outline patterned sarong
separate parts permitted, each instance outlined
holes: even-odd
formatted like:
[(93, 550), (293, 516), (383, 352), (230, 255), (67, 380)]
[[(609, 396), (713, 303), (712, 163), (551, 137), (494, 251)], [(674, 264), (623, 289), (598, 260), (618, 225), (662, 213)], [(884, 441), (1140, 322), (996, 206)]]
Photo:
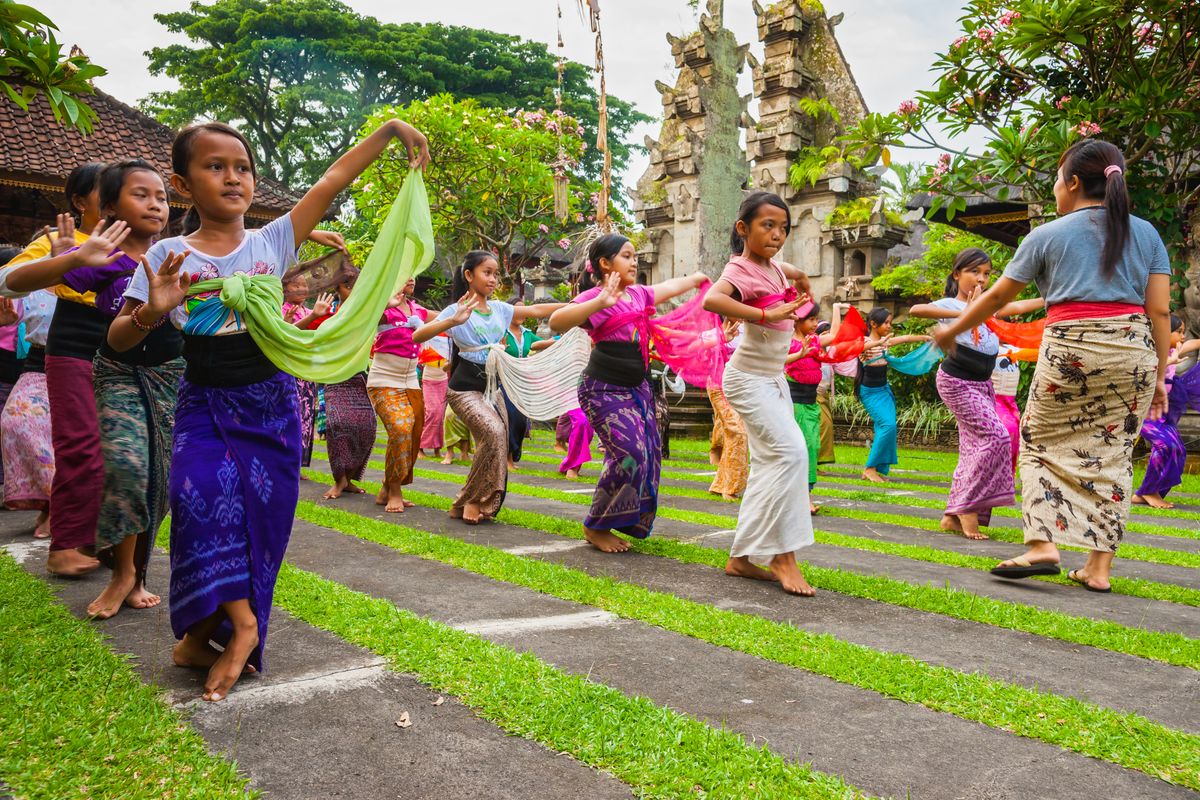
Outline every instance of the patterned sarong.
[(297, 378), (297, 398), (300, 416), (302, 444), (301, 467), (310, 467), (312, 458), (318, 409), (319, 391), (317, 384)]
[(646, 381), (634, 388), (614, 385), (585, 376), (579, 386), (578, 394), (580, 406), (603, 445), (605, 452), (604, 465), (596, 487), (591, 508), (582, 524), (594, 530), (616, 530), (638, 538), (648, 538), (656, 516), (661, 457), (660, 437), (651, 388)]
[[(170, 615), (174, 635), (180, 640), (189, 628), (219, 612), (220, 604), (248, 598), (257, 620), (260, 642), (248, 662), (261, 671), (275, 582), (288, 544), (299, 493), (300, 429), (294, 377), (280, 373), (266, 380), (245, 386), (222, 388), (196, 386), (184, 380), (180, 383), (169, 484), (171, 516), (171, 546)], [(227, 643), (232, 631), (226, 619), (212, 638), (220, 644)]]
[[(458, 494), (451, 508), (451, 516), (459, 516), (467, 503), (478, 503), (482, 517), (495, 517), (504, 502), (507, 482), (507, 416), (498, 395), (489, 401), (482, 392), (448, 390), (448, 403), (475, 441), (476, 449), (465, 484)], [(447, 446), (451, 446), (451, 438), (447, 434)]]
[(738, 414), (731, 408), (720, 386), (708, 386), (707, 393), (716, 419), (720, 420), (721, 436), (721, 447), (717, 473), (710, 485), (708, 491), (715, 494), (740, 496), (746, 488), (749, 466), (749, 454), (745, 430)]
[(448, 383), (448, 379), (436, 380), (429, 379), (427, 370), (426, 376), (422, 383), (424, 422), (420, 437), (420, 448), (425, 449), (440, 449), (444, 443), (444, 425), (446, 410), (446, 395)]
[(1115, 552), (1124, 535), (1132, 485), (1132, 450), (1153, 395), (1158, 364), (1148, 318), (1143, 313), (1109, 318), (1073, 320), (1046, 326), (1022, 424), (1022, 447), (1019, 461), (1022, 489), (1025, 542), (1047, 541), (1105, 552)]
[(956, 418), (959, 440), (959, 460), (953, 476), (945, 513), (951, 515), (977, 513), (979, 525), (987, 526), (990, 522), (992, 508), (1013, 504), (1015, 488), (1011, 468), (1011, 443), (1008, 432), (997, 414), (992, 380), (974, 381), (956, 378), (939, 369), (936, 376), (936, 384), (939, 395)]
[(372, 387), (367, 390), (374, 409), (385, 429), (388, 439), (385, 464), (385, 483), (394, 486), (409, 485), (413, 479), (413, 470), (420, 444), (419, 433), (423, 425), (423, 399), (421, 390), (382, 387)]
[(1138, 495), (1154, 494), (1164, 497), (1174, 488), (1181, 484), (1186, 460), (1186, 448), (1177, 428), (1166, 419), (1144, 421), (1140, 436), (1150, 447), (1150, 453), (1144, 478), (1137, 491)]
[(156, 367), (133, 366), (98, 356), (92, 364), (104, 462), (104, 488), (97, 531), (97, 545), (115, 546), (132, 534), (139, 537), (134, 560), (143, 583), (159, 526), (166, 512), (168, 471), (178, 389), (184, 368), (184, 359), (178, 358)]
[(27, 372), (20, 376), (4, 406), (0, 421), (0, 446), (2, 450), (5, 473), (4, 492), (4, 504), (8, 509), (46, 510), (49, 506), (49, 498), (55, 470), (55, 461), (51, 435), (50, 407), (44, 372)]
[(327, 422), (327, 448), (331, 472), (335, 480), (360, 480), (364, 473), (375, 442), (376, 425), (375, 412), (367, 392), (365, 373), (360, 373), (341, 383), (324, 386)]

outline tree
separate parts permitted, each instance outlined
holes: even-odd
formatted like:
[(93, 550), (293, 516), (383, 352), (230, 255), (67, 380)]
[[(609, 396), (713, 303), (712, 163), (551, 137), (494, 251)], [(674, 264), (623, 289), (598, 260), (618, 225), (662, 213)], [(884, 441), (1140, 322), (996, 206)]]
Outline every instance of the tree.
[[(493, 249), (508, 278), (519, 287), (520, 277), (511, 271), (511, 254), (518, 243), (526, 255), (536, 255), (538, 249), (557, 243), (565, 250), (570, 244), (569, 231), (583, 222), (589, 186), (576, 180), (572, 194), (574, 209), (566, 225), (554, 219), (553, 187), (556, 171), (566, 176), (576, 167), (584, 147), (577, 121), (556, 112), (533, 111), (514, 114), (482, 105), (474, 100), (457, 100), (446, 94), (398, 108), (382, 108), (365, 123), (363, 136), (392, 116), (400, 116), (427, 133), (433, 161), (425, 173), (438, 249), (445, 263), (456, 263), (468, 249)], [(354, 240), (372, 242), (409, 168), (403, 151), (394, 147), (369, 167), (353, 188), (356, 221), (349, 232)]]
[[(150, 95), (141, 106), (168, 124), (179, 127), (203, 116), (237, 123), (256, 148), (264, 171), (285, 182), (313, 182), (339, 153), (348, 147), (367, 118), (382, 105), (401, 105), (447, 93), (499, 108), (529, 110), (553, 105), (557, 82), (556, 61), (544, 45), (489, 31), (429, 24), (386, 24), (359, 14), (336, 0), (217, 0), (209, 6), (194, 1), (189, 11), (154, 15), (170, 31), (186, 35), (196, 46), (178, 45), (148, 50), (151, 72), (177, 78), (180, 89)], [(564, 66), (563, 109), (594, 133), (597, 124), (596, 95), (589, 85), (587, 69), (570, 62)], [(621, 100), (610, 97), (610, 130), (618, 140), (646, 117)], [(614, 149), (614, 159), (622, 166), (628, 159), (629, 147), (621, 141)], [(596, 156), (588, 154), (583, 165), (593, 174), (600, 172)]]
[(1011, 248), (980, 236), (938, 223), (931, 223), (922, 240), (926, 251), (918, 258), (907, 263), (889, 267), (872, 280), (872, 285), (878, 292), (898, 294), (908, 300), (942, 298), (946, 279), (951, 274), (954, 261), (961, 250), (972, 247), (983, 249), (991, 258), (994, 276), (1001, 274), (1014, 252)]
[(103, 68), (91, 63), (85, 55), (73, 53), (64, 59), (61, 46), (54, 36), (57, 26), (46, 16), (29, 6), (5, 0), (0, 0), (0, 85), (9, 99), (27, 112), (30, 103), (40, 94), (45, 95), (58, 122), (90, 133), (96, 118), (95, 112), (80, 98), (95, 93), (89, 80), (107, 73)]
[[(804, 179), (843, 159), (858, 168), (890, 163), (890, 149), (900, 145), (944, 150), (938, 162), (924, 171), (923, 188), (934, 195), (933, 210), (945, 209), (948, 218), (965, 209), (967, 195), (982, 194), (998, 199), (1040, 204), (1049, 214), (1054, 210), (1050, 191), (1061, 152), (1080, 137), (1103, 136), (1127, 154), (1127, 176), (1135, 213), (1154, 222), (1177, 258), (1185, 241), (1184, 218), (1200, 196), (1200, 3), (1175, 0), (1010, 0), (972, 0), (963, 8), (962, 33), (935, 61), (936, 85), (888, 114), (871, 114), (832, 146), (808, 149), (797, 163), (793, 175)], [(970, 131), (983, 131), (987, 145), (977, 152), (954, 148), (940, 138), (935, 128), (952, 137)], [(1187, 286), (1181, 270), (1176, 270), (1177, 289)]]

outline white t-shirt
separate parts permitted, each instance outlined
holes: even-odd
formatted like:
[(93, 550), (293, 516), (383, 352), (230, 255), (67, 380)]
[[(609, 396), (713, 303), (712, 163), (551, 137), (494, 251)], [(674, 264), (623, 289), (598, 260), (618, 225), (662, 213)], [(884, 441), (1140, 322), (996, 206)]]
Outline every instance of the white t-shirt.
[[(995, 355), (999, 348), (999, 339), (985, 324), (981, 324), (972, 331), (966, 331), (957, 335), (955, 341), (959, 344), (972, 349), (985, 355)], [(966, 302), (954, 297), (945, 297), (931, 303), (934, 306), (960, 312), (966, 308)]]
[[(491, 314), (483, 314), (476, 310), (467, 321), (449, 329), (447, 332), (459, 349), (459, 354), (462, 359), (481, 365), (486, 362), (488, 351), (484, 349), (467, 351), (463, 348), (474, 348), (501, 342), (511, 323), (514, 315), (514, 306), (500, 301), (488, 301)], [(450, 319), (457, 311), (457, 303), (453, 303), (441, 311), (435, 320), (439, 321)]]
[[(191, 250), (180, 271), (192, 274), (193, 282), (238, 274), (281, 276), (296, 260), (296, 246), (290, 214), (285, 214), (260, 229), (246, 230), (242, 242), (230, 254), (220, 257), (208, 255), (189, 247), (184, 237), (173, 237), (161, 240), (152, 246), (146, 255), (151, 268), (157, 271), (169, 252), (179, 253)], [(241, 314), (224, 307), (219, 298), (219, 292), (210, 292), (189, 297), (170, 314), (172, 322), (186, 334), (215, 336), (239, 333), (246, 330)], [(143, 302), (148, 301), (148, 283), (144, 271), (139, 269), (134, 274), (124, 297)]]

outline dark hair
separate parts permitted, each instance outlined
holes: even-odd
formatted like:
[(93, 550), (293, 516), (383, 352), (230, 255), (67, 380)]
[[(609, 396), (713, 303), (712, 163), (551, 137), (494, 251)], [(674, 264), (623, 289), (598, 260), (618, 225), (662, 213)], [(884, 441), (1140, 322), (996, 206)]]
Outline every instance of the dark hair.
[(606, 259), (611, 261), (630, 240), (621, 234), (609, 233), (599, 237), (592, 242), (588, 249), (586, 261), (580, 271), (577, 288), (578, 292), (582, 292), (600, 284), (602, 279), (600, 268), (600, 259)]
[[(1130, 200), (1124, 175), (1125, 159), (1119, 148), (1108, 142), (1097, 139), (1085, 139), (1073, 145), (1065, 151), (1059, 161), (1064, 181), (1078, 176), (1084, 195), (1090, 199), (1102, 199), (1105, 212), (1105, 239), (1101, 257), (1101, 274), (1106, 280), (1111, 279), (1129, 241), (1130, 229)], [(1119, 169), (1109, 171), (1112, 165)]]
[[(1174, 314), (1170, 314), (1170, 331), (1173, 332), (1183, 327), (1184, 327), (1184, 321), (1178, 316)], [(2, 257), (0, 257), (0, 263), (4, 263)]]
[(75, 201), (84, 199), (94, 191), (101, 173), (105, 167), (104, 163), (96, 162), (86, 162), (75, 167), (68, 176), (65, 184), (64, 191), (67, 207), (66, 211), (74, 217), (77, 225), (82, 223), (82, 213), (76, 208)]
[(492, 252), (484, 250), (474, 250), (467, 253), (462, 264), (456, 268), (452, 281), (450, 301), (455, 304), (468, 290), (468, 282), (465, 275), (467, 271), (473, 271), (481, 264), (488, 259), (497, 260), (497, 256)]
[(757, 215), (760, 208), (765, 205), (771, 205), (784, 211), (787, 219), (786, 230), (790, 233), (792, 222), (790, 210), (786, 203), (776, 194), (764, 191), (754, 191), (745, 197), (739, 209), (736, 221), (730, 235), (730, 251), (735, 255), (740, 255), (744, 249), (745, 243), (743, 238), (737, 233), (736, 222), (741, 222), (749, 227)]
[(140, 158), (135, 158), (109, 164), (104, 167), (99, 176), (99, 207), (103, 209), (115, 206), (119, 199), (127, 176), (132, 172), (143, 171), (151, 172), (162, 179), (161, 173), (149, 162)]
[(0, 266), (6, 265), (10, 261), (22, 252), (21, 248), (5, 245), (0, 245)]
[(888, 309), (884, 307), (875, 307), (867, 314), (867, 321), (870, 327), (876, 327), (883, 324), (892, 316), (892, 312)]
[(973, 247), (964, 249), (958, 253), (953, 263), (951, 271), (947, 278), (944, 290), (944, 297), (956, 297), (959, 290), (958, 282), (955, 278), (955, 274), (962, 270), (987, 264), (991, 264), (991, 258), (983, 249)]
[[(173, 173), (185, 178), (192, 155), (194, 141), (199, 134), (206, 132), (218, 133), (234, 137), (242, 144), (246, 151), (253, 178), (258, 181), (254, 152), (248, 140), (236, 129), (224, 123), (216, 122), (207, 122), (192, 125), (185, 128), (176, 135), (171, 148), (171, 167)], [(187, 211), (181, 224), (182, 234), (186, 236), (198, 229), (200, 225), (199, 215), (193, 206)]]
[(823, 334), (829, 331), (832, 327), (831, 322), (824, 320), (819, 322), (816, 329), (816, 333)]

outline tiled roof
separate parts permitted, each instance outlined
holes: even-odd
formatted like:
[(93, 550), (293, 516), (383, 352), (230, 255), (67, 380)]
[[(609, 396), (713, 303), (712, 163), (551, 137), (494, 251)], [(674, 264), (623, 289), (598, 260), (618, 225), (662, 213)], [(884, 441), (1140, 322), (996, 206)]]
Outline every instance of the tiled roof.
[[(86, 161), (104, 161), (140, 157), (152, 162), (166, 175), (170, 174), (170, 147), (175, 134), (172, 129), (97, 89), (94, 95), (85, 99), (99, 116), (92, 133), (87, 135), (61, 125), (55, 119), (48, 102), (41, 95), (32, 103), (28, 113), (0, 93), (0, 182), (29, 184), (60, 189), (73, 166)], [(290, 210), (302, 195), (271, 179), (259, 177), (251, 215), (273, 217)]]

